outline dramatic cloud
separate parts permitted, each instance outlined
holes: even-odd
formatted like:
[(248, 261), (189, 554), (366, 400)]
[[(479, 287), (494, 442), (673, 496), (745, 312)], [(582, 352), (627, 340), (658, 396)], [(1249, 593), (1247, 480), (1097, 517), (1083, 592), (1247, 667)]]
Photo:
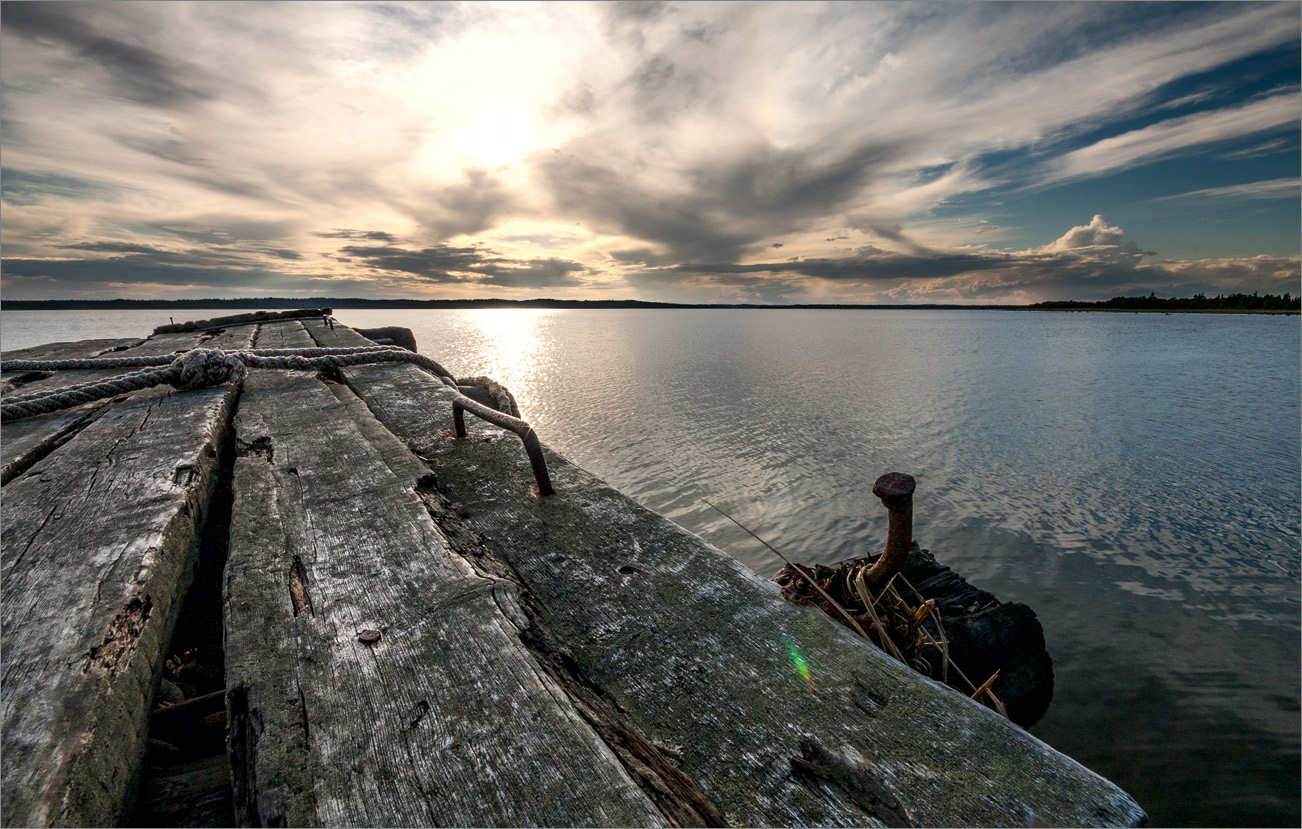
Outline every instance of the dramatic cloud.
[(861, 291), (871, 292), (880, 301), (1018, 303), (1071, 288), (1080, 299), (1106, 299), (1121, 293), (1150, 289), (1173, 295), (1260, 290), (1277, 293), (1293, 291), (1299, 279), (1299, 257), (1258, 257), (1239, 259), (1141, 262), (1146, 254), (1116, 226), (1109, 226), (1103, 216), (1095, 216), (1089, 225), (1077, 226), (1042, 248), (1024, 251), (926, 252), (897, 253), (866, 245), (849, 256), (747, 264), (720, 263), (649, 268), (636, 273), (636, 281), (663, 289), (672, 287), (685, 291), (729, 290), (736, 299), (771, 301), (790, 296), (796, 286), (814, 281), (826, 283), (818, 293), (841, 302)]
[(1098, 142), (1087, 147), (1072, 151), (1050, 165), (1054, 171), (1047, 176), (1048, 181), (1098, 175), (1103, 173), (1132, 167), (1143, 161), (1164, 157), (1190, 147), (1226, 141), (1270, 130), (1287, 129), (1295, 131), (1302, 116), (1302, 101), (1296, 90), (1237, 107), (1171, 119)]
[(5, 296), (201, 295), (344, 290), (379, 296), (590, 296), (699, 301), (1027, 301), (1202, 285), (1267, 290), (1298, 274), (1299, 26), (1296, 4), (1006, 3), (601, 3), (597, 4), (123, 3), (3, 3), (0, 57), (3, 81), (3, 291)]
[(1045, 247), (1045, 251), (1061, 251), (1107, 247), (1117, 247), (1125, 233), (1120, 227), (1108, 226), (1102, 215), (1095, 215), (1088, 225), (1074, 227), (1062, 236)]
[[(201, 71), (178, 59), (167, 57), (130, 40), (131, 35), (124, 26), (103, 23), (95, 4), (78, 2), (60, 3), (17, 2), (0, 5), (0, 24), (4, 29), (35, 41), (51, 45), (64, 56), (100, 70), (107, 78), (111, 89), (124, 98), (147, 105), (165, 107), (188, 104), (212, 97), (212, 93), (204, 88)], [(115, 29), (123, 30), (125, 37), (105, 33)]]
[(313, 232), (311, 235), (321, 238), (342, 239), (376, 241), (391, 243), (398, 241), (394, 235), (383, 231), (365, 231), (346, 229), (337, 229), (327, 232)]
[(345, 246), (339, 252), (373, 269), (413, 274), (433, 283), (460, 283), (471, 282), (484, 285), (550, 287), (583, 285), (583, 281), (574, 275), (586, 270), (580, 263), (553, 258), (536, 258), (527, 261), (504, 258), (477, 247), (462, 248), (440, 245), (419, 250), (410, 250), (389, 246), (377, 247)]
[(1294, 177), (1251, 182), (1241, 184), (1207, 188), (1155, 198), (1154, 202), (1163, 202), (1193, 200), (1209, 200), (1232, 201), (1289, 199), (1296, 200), (1302, 197), (1302, 178)]

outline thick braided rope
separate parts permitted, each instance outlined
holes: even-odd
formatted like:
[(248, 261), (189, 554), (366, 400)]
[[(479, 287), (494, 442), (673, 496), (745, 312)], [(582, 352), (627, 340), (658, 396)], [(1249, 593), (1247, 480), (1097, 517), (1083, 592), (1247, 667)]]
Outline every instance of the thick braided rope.
[(104, 378), (61, 387), (57, 389), (7, 395), (2, 399), (5, 405), (23, 403), (48, 397), (54, 394), (76, 395), (84, 392), (91, 393), (101, 387), (112, 387), (118, 389), (114, 394), (120, 394), (158, 384), (153, 382), (146, 386), (136, 385), (141, 379), (151, 377), (160, 373), (172, 371), (170, 361), (169, 364), (161, 367), (147, 368), (139, 371), (110, 378)]
[(498, 409), (517, 418), (521, 417), (519, 409), (514, 397), (508, 389), (491, 378), (483, 376), (457, 378), (455, 384), (465, 386), (477, 386), (486, 389), (496, 403)]
[(6, 422), (68, 408), (76, 405), (147, 388), (179, 379), (180, 366), (169, 366), (149, 369), (100, 381), (95, 381), (47, 392), (29, 394), (13, 398), (6, 398), (0, 408), (0, 421)]
[[(8, 372), (14, 371), (88, 370), (169, 365), (177, 360), (177, 354), (121, 357), (84, 358), (57, 360), (7, 360), (0, 363), (0, 371)], [(320, 347), (285, 349), (260, 349), (232, 353), (252, 354), (269, 356), (296, 355), (311, 357), (339, 354), (348, 354), (395, 351), (395, 346), (376, 345), (352, 347)], [(205, 352), (212, 349), (191, 349)], [(440, 368), (441, 373), (447, 375), (446, 371)]]
[[(391, 346), (364, 346), (352, 348), (265, 349), (228, 352), (211, 349), (194, 349), (174, 358), (169, 355), (150, 357), (123, 357), (77, 360), (25, 361), (20, 360), (0, 362), (1, 371), (43, 371), (63, 369), (97, 369), (123, 367), (151, 366), (145, 370), (112, 378), (8, 398), (0, 407), (0, 420), (9, 421), (46, 413), (88, 402), (167, 383), (181, 389), (202, 388), (226, 382), (239, 382), (250, 368), (272, 368), (296, 370), (311, 370), (386, 362), (410, 363), (429, 371), (446, 384), (455, 386), (456, 382), (439, 363), (417, 353)], [(512, 415), (518, 417), (518, 410), (508, 392), (502, 389), (512, 406)]]

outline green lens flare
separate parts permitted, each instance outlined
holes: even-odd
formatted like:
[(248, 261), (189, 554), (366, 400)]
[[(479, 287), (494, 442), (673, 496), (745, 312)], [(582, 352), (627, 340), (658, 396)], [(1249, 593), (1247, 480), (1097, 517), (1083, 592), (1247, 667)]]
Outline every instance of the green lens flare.
[(784, 637), (783, 641), (789, 657), (798, 672), (807, 683), (812, 683), (812, 677), (807, 665), (797, 646), (791, 639)]

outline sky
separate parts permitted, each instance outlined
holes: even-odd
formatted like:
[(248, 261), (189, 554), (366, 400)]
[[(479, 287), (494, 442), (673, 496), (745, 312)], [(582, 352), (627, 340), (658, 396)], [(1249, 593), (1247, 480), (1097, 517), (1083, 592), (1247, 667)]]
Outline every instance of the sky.
[(682, 302), (987, 304), (1141, 295), (1301, 292), (1302, 8), (1299, 3), (1057, 3), (861, 2), (669, 3), (5, 2), (0, 5), (0, 299), (288, 297), (633, 299)]

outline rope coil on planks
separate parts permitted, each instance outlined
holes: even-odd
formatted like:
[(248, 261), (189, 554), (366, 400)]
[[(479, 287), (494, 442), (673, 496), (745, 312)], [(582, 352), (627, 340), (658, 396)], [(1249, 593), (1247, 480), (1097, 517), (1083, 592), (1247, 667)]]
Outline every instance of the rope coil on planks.
[(524, 443), (542, 495), (553, 493), (536, 434), (522, 418), (514, 397), (504, 386), (486, 377), (454, 378), (442, 365), (423, 355), (390, 344), (339, 348), (259, 349), (232, 351), (198, 348), (176, 355), (57, 360), (7, 360), (0, 363), (0, 371), (42, 371), (135, 368), (139, 371), (51, 390), (6, 396), (0, 404), (0, 421), (9, 422), (160, 385), (165, 383), (183, 391), (241, 382), (250, 368), (310, 371), (382, 363), (408, 363), (421, 367), (455, 390), (459, 386), (483, 386), (498, 406), (497, 410), (484, 407), (459, 393), (453, 403), (458, 436), (465, 436), (461, 412), (465, 409), (485, 420), (517, 434)]

